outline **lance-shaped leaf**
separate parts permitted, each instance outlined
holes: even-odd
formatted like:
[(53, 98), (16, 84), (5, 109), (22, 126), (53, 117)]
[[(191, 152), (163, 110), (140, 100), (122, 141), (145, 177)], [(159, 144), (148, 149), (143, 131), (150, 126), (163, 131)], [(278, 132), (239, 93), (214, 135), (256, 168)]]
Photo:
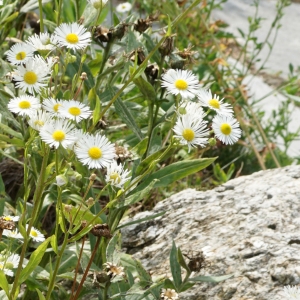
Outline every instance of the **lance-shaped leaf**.
[(216, 276), (198, 276), (191, 278), (189, 278), (189, 281), (194, 282), (210, 282), (217, 283), (225, 280), (230, 278), (234, 276), (234, 274), (228, 274), (230, 275)]
[(167, 166), (164, 168), (154, 173), (149, 176), (134, 190), (132, 194), (142, 190), (146, 187), (155, 179), (160, 180), (155, 183), (154, 188), (159, 187), (164, 187), (169, 185), (176, 181), (195, 173), (203, 169), (212, 163), (216, 158), (201, 158), (203, 159), (187, 160), (177, 162)]

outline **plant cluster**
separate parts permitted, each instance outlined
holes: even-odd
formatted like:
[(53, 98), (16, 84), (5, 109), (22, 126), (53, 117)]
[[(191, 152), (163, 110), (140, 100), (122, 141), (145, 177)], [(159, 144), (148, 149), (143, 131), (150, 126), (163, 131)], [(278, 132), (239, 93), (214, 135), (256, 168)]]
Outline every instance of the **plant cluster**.
[[(148, 2), (120, 3), (114, 7), (112, 2), (103, 0), (75, 1), (15, 1), (6, 0), (0, 10), (1, 77), (0, 88), (0, 154), (1, 164), (0, 191), (1, 197), (0, 218), (0, 297), (11, 299), (85, 299), (90, 296), (99, 299), (178, 299), (178, 294), (190, 288), (198, 281), (218, 282), (231, 276), (195, 276), (194, 271), (202, 271), (199, 266), (195, 269), (173, 242), (170, 255), (171, 278), (151, 276), (138, 261), (121, 251), (121, 228), (129, 225), (124, 220), (137, 205), (143, 206), (155, 190), (170, 190), (185, 178), (196, 175), (215, 161), (214, 151), (244, 143), (240, 125), (245, 127), (241, 108), (227, 96), (233, 91), (221, 85), (217, 67), (225, 63), (223, 57), (217, 57), (219, 50), (216, 46), (208, 62), (195, 63), (203, 58), (198, 46), (191, 35), (187, 46), (179, 38), (186, 29), (185, 21), (193, 17), (194, 11), (199, 11), (200, 30), (208, 30), (206, 35), (211, 43), (217, 30), (204, 19), (214, 7), (198, 0), (161, 3), (161, 10), (155, 11)], [(234, 172), (232, 168), (226, 174), (215, 167), (216, 179), (227, 181)], [(138, 9), (146, 14), (142, 17), (137, 14)], [(205, 265), (205, 258), (201, 255), (201, 264)], [(163, 212), (150, 218), (162, 216)]]

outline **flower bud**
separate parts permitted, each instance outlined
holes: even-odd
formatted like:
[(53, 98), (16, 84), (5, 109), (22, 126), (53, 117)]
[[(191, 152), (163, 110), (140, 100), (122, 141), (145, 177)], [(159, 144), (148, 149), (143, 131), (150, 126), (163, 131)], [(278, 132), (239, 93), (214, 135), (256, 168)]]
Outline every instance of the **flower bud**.
[(66, 184), (67, 184), (68, 180), (67, 179), (64, 175), (60, 175), (56, 176), (56, 182), (58, 186), (62, 186)]
[(97, 176), (97, 175), (93, 173), (92, 175), (91, 173), (91, 176), (89, 178), (90, 181), (95, 181)]
[(208, 141), (209, 145), (211, 146), (215, 146), (216, 144), (216, 139), (214, 138), (210, 138)]

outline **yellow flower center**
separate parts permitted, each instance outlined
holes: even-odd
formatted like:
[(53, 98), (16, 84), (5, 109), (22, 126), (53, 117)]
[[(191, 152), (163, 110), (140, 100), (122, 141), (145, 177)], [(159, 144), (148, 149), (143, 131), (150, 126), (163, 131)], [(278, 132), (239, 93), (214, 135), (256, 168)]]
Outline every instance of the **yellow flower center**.
[(27, 109), (31, 107), (31, 103), (29, 101), (25, 100), (21, 101), (19, 103), (19, 108), (23, 109)]
[(7, 221), (12, 221), (12, 218), (8, 216), (3, 217), (3, 219)]
[(177, 295), (171, 290), (166, 290), (164, 294), (165, 297), (168, 297), (168, 299), (171, 299)]
[(31, 237), (32, 236), (37, 237), (38, 235), (38, 233), (36, 231), (32, 230), (30, 232)]
[(221, 132), (225, 135), (229, 135), (230, 134), (232, 130), (231, 126), (227, 123), (223, 123), (220, 127)]
[(53, 139), (56, 141), (60, 142), (64, 140), (65, 138), (65, 133), (61, 130), (56, 130), (52, 135)]
[(195, 136), (195, 134), (193, 130), (188, 128), (186, 129), (184, 129), (182, 133), (183, 138), (189, 142), (193, 140)]
[(89, 154), (90, 158), (94, 159), (98, 159), (102, 157), (102, 152), (100, 148), (96, 147), (91, 147), (88, 151), (88, 156)]
[(35, 72), (31, 71), (27, 71), (24, 75), (24, 78), (23, 78), (26, 83), (29, 84), (34, 84), (36, 83), (38, 78)]
[(44, 122), (42, 120), (38, 120), (33, 123), (37, 126), (41, 126), (40, 127), (44, 126)]
[(58, 110), (61, 105), (62, 104), (56, 104), (53, 106), (53, 110), (56, 112), (58, 112)]
[(71, 33), (70, 33), (66, 35), (66, 41), (71, 44), (74, 44), (78, 43), (79, 39), (77, 34)]
[(26, 53), (23, 51), (22, 51), (16, 54), (16, 60), (24, 60), (26, 57)]
[(3, 270), (5, 266), (3, 265), (5, 264), (0, 263), (0, 269)]
[(208, 101), (208, 104), (213, 107), (213, 108), (218, 109), (220, 108), (220, 104), (218, 100), (216, 99), (212, 99)]
[(185, 80), (181, 79), (177, 79), (175, 82), (175, 87), (180, 90), (186, 90), (188, 88), (188, 84)]
[(81, 114), (81, 112), (80, 108), (76, 107), (71, 107), (71, 109), (70, 107), (68, 111), (71, 115), (76, 116), (77, 116)]
[(116, 172), (114, 172), (110, 174), (110, 179), (117, 183), (120, 183), (121, 179), (120, 175)]

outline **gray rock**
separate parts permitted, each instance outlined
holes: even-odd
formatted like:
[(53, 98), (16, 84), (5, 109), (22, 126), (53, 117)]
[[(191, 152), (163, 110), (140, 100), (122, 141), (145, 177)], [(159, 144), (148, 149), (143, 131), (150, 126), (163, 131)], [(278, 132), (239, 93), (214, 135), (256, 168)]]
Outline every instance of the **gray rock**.
[(283, 168), (257, 172), (249, 176), (245, 176), (234, 179), (220, 187), (203, 192), (192, 189), (185, 190), (157, 204), (153, 211), (139, 213), (133, 219), (139, 219), (163, 211), (167, 212), (162, 216), (151, 221), (125, 227), (122, 231), (124, 248), (135, 257), (141, 260), (142, 264), (154, 275), (164, 275), (171, 278), (169, 266), (169, 255), (173, 239), (185, 254), (203, 250), (206, 255), (210, 265), (194, 275), (214, 275), (235, 274), (232, 278), (218, 284), (202, 283), (195, 285), (192, 289), (180, 294), (180, 299), (191, 300), (215, 300), (219, 299), (246, 300), (279, 300), (284, 299), (282, 290), (285, 285), (300, 285), (300, 166), (290, 166)]

